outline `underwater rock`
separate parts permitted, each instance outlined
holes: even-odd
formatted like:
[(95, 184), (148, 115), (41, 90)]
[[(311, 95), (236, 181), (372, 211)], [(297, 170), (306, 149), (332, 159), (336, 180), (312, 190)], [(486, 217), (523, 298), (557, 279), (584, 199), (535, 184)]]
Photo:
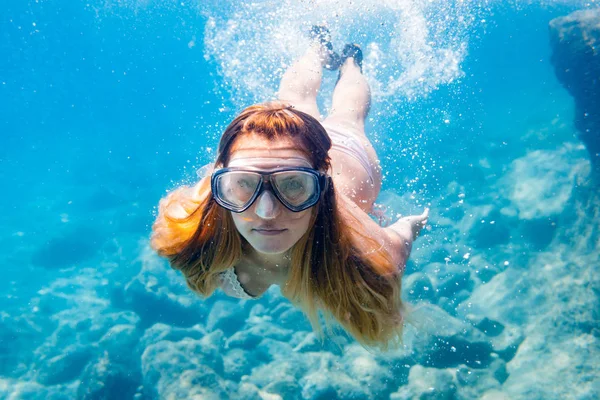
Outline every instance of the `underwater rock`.
[(520, 227), (519, 229), (520, 235), (529, 244), (532, 249), (537, 251), (545, 249), (552, 241), (556, 235), (557, 227), (556, 219), (545, 217), (547, 218), (533, 219), (521, 221)]
[(303, 338), (294, 346), (293, 351), (302, 353), (326, 351), (335, 355), (340, 356), (348, 343), (348, 339), (341, 336), (328, 336), (323, 341), (313, 332), (301, 332)]
[(416, 272), (406, 276), (403, 280), (403, 293), (408, 301), (412, 303), (415, 303), (423, 301), (434, 303), (437, 295), (432, 283), (427, 274), (420, 272)]
[(233, 334), (242, 328), (240, 321), (243, 321), (246, 313), (242, 308), (238, 306), (236, 302), (225, 300), (219, 300), (212, 305), (211, 310), (206, 321), (206, 328), (208, 331), (221, 330), (227, 335)]
[(140, 257), (140, 272), (128, 283), (113, 294), (112, 302), (116, 306), (123, 308), (129, 308), (139, 315), (144, 325), (151, 325), (161, 322), (172, 325), (184, 327), (190, 327), (204, 320), (211, 302), (203, 302), (187, 288), (182, 277), (176, 272), (171, 269), (157, 255), (147, 248)]
[(130, 351), (124, 353), (123, 349), (134, 349), (138, 342), (140, 337), (140, 333), (134, 325), (123, 324), (119, 324), (111, 327), (98, 343), (99, 349), (107, 354), (105, 355), (111, 358), (111, 362), (125, 364), (133, 362)]
[(18, 340), (20, 332), (12, 327), (12, 318), (6, 318), (5, 321), (3, 317), (0, 321), (0, 376), (7, 376), (11, 375), (13, 370), (19, 362), (17, 352), (13, 351), (13, 347), (17, 342), (20, 348), (21, 343), (18, 343)]
[[(79, 322), (76, 327), (77, 330), (86, 332), (87, 338), (89, 341), (94, 342), (101, 340), (112, 327), (121, 325), (136, 326), (140, 321), (139, 317), (134, 313), (130, 311), (121, 311), (117, 312), (109, 312), (89, 317)], [(133, 334), (135, 332), (129, 331)]]
[(400, 387), (398, 391), (390, 395), (391, 400), (413, 399), (432, 400), (452, 400), (456, 398), (457, 390), (457, 386), (451, 372), (443, 369), (428, 368), (418, 365), (411, 368), (409, 375), (409, 381), (407, 385)]
[(0, 399), (24, 399), (65, 400), (71, 400), (75, 397), (75, 393), (71, 386), (56, 385), (54, 386), (46, 387), (36, 382), (30, 381), (6, 379), (0, 376)]
[[(263, 390), (268, 394), (279, 396), (284, 399), (302, 399), (299, 383), (300, 379), (315, 370), (323, 360), (331, 360), (333, 356), (327, 353), (312, 353), (302, 354), (290, 352), (283, 357), (266, 364), (261, 364), (251, 369), (251, 375), (242, 377), (242, 381), (250, 382)], [(256, 359), (251, 361), (256, 365)]]
[(459, 305), (457, 309), (457, 316), (462, 319), (476, 325), (485, 318), (501, 323), (505, 326), (510, 324), (515, 325), (522, 325), (527, 322), (529, 313), (528, 310), (523, 308), (523, 304), (520, 300), (525, 293), (540, 292), (542, 288), (534, 288), (530, 287), (530, 283), (524, 277), (523, 271), (519, 271), (512, 269), (509, 269), (497, 275), (490, 281), (475, 288), (470, 297)]
[(274, 381), (285, 379), (289, 376), (293, 377), (297, 379), (312, 368), (314, 368), (313, 362), (317, 364), (322, 357), (332, 357), (328, 354), (313, 353), (304, 357), (296, 353), (290, 353), (286, 359), (274, 361), (266, 364), (261, 364), (252, 369), (251, 374), (247, 379), (258, 387), (263, 387)]
[(321, 342), (315, 333), (311, 332), (306, 334), (303, 340), (294, 347), (292, 351), (299, 352), (310, 352), (323, 351), (325, 347), (325, 343)]
[(346, 345), (346, 350), (341, 360), (344, 366), (343, 370), (346, 374), (357, 382), (368, 391), (369, 398), (387, 398), (392, 391), (395, 390), (404, 378), (387, 366), (382, 363), (373, 353), (370, 353), (362, 347), (356, 344)]
[(171, 379), (160, 382), (156, 388), (160, 399), (226, 399), (230, 398), (231, 393), (236, 391), (237, 387), (234, 383), (223, 379), (211, 369), (201, 365), (192, 368), (186, 369), (171, 377)]
[(270, 320), (270, 316), (266, 316), (269, 312), (269, 311), (263, 304), (257, 303), (259, 304), (256, 304), (250, 308), (249, 316), (249, 320), (253, 318), (258, 318), (259, 320), (266, 317)]
[(575, 125), (579, 132), (580, 138), (587, 148), (589, 152), (596, 171), (600, 171), (600, 8), (576, 11), (566, 16), (554, 19), (549, 23), (551, 45), (553, 54), (551, 59), (557, 78), (574, 98), (576, 107)]
[(469, 233), (469, 237), (473, 240), (474, 246), (479, 249), (488, 249), (499, 245), (503, 245), (509, 242), (511, 238), (511, 229), (515, 224), (515, 219), (503, 214), (499, 210), (488, 205), (483, 213), (479, 213), (476, 222), (475, 220)]
[(306, 337), (309, 332), (303, 331), (297, 331), (293, 333), (291, 338), (288, 343), (293, 347), (295, 347), (299, 345)]
[[(44, 331), (40, 330), (41, 326), (28, 315), (12, 315), (4, 310), (0, 314), (0, 377), (4, 378), (11, 377), (17, 377), (30, 369), (31, 363), (34, 356), (30, 350), (38, 344), (44, 339)], [(1, 397), (2, 389), (0, 384), (0, 399)]]
[(416, 331), (408, 330), (405, 336), (406, 346), (414, 353), (413, 358), (416, 363), (429, 367), (444, 368), (454, 367), (463, 364), (476, 368), (485, 368), (492, 360), (493, 348), (488, 338), (481, 332), (465, 322), (453, 317), (437, 306), (423, 303), (416, 308), (409, 317), (409, 322), (415, 326)]
[(500, 390), (494, 389), (487, 391), (480, 397), (480, 400), (511, 400), (513, 399)]
[(505, 330), (505, 325), (497, 321), (492, 320), (486, 317), (483, 318), (476, 321), (472, 320), (469, 321), (478, 329), (487, 335), (487, 336), (496, 337), (502, 334)]
[(521, 345), (515, 357), (507, 365), (509, 376), (502, 389), (510, 399), (522, 398), (533, 399), (546, 399), (553, 398), (560, 399), (575, 398), (596, 399), (600, 398), (600, 385), (598, 385), (598, 376), (600, 376), (600, 367), (597, 356), (600, 352), (600, 338), (587, 334), (564, 336), (560, 338), (549, 336), (548, 329), (528, 335)]
[(264, 400), (270, 398), (262, 393), (256, 386), (251, 383), (247, 382), (243, 382), (239, 385), (237, 397), (232, 396), (229, 398), (235, 398), (238, 400)]
[(276, 325), (265, 322), (259, 325), (255, 325), (245, 330), (238, 331), (227, 340), (227, 347), (230, 348), (237, 348), (235, 347), (248, 348), (253, 347), (259, 344), (264, 338), (270, 338), (285, 342), (290, 341), (293, 331), (281, 328)]
[(519, 347), (524, 340), (525, 336), (521, 328), (517, 326), (510, 326), (503, 330), (501, 334), (490, 338), (494, 352), (500, 356), (503, 360), (510, 361), (515, 355)]
[[(438, 296), (442, 296), (451, 298), (461, 291), (465, 290), (470, 292), (474, 286), (474, 282), (471, 277), (471, 269), (468, 265), (450, 264), (443, 266), (433, 264), (427, 266), (426, 269), (428, 276), (434, 277), (433, 285)], [(436, 273), (434, 271), (438, 268), (440, 272)]]
[(287, 357), (292, 351), (292, 347), (286, 342), (276, 340), (268, 338), (265, 338), (258, 344), (253, 352), (254, 357), (261, 360), (269, 362), (278, 359), (282, 357)]
[(439, 307), (453, 317), (457, 317), (457, 309), (458, 305), (469, 297), (471, 293), (466, 290), (462, 290), (457, 293), (451, 297), (440, 297), (437, 304)]
[(70, 307), (73, 299), (68, 298), (62, 293), (54, 293), (54, 291), (47, 291), (43, 290), (39, 297), (32, 299), (32, 302), (35, 302), (41, 315), (51, 316), (61, 311)]
[(135, 314), (129, 311), (101, 314), (96, 314), (82, 304), (80, 309), (66, 309), (56, 314), (55, 318), (61, 322), (55, 329), (52, 335), (48, 336), (45, 341), (38, 349), (40, 356), (40, 360), (44, 360), (49, 357), (55, 357), (57, 349), (62, 349), (75, 344), (81, 344), (85, 345), (97, 342), (109, 331), (112, 326), (119, 325), (135, 325), (139, 319)]
[(158, 323), (145, 330), (144, 334), (139, 341), (138, 348), (141, 349), (140, 354), (149, 346), (163, 340), (167, 341), (176, 342), (188, 338), (198, 340), (204, 337), (208, 334), (202, 326), (198, 325), (188, 328), (173, 327), (162, 323)]
[(289, 399), (293, 400), (296, 399), (300, 400), (302, 398), (298, 395), (301, 391), (301, 387), (296, 379), (288, 376), (283, 379), (278, 380), (270, 383), (263, 387), (262, 391), (269, 394), (274, 395), (273, 398), (276, 399), (280, 398), (283, 399)]
[(274, 320), (278, 320), (282, 313), (286, 312), (286, 311), (295, 309), (295, 307), (291, 304), (287, 302), (281, 301), (278, 305), (274, 306), (269, 310), (270, 309), (267, 310), (269, 314)]
[(326, 374), (321, 372), (316, 372), (306, 375), (301, 381), (302, 389), (302, 399), (318, 400), (325, 399), (361, 399), (368, 400), (369, 396), (364, 387), (362, 387), (356, 382), (346, 375), (338, 372)]
[(519, 346), (524, 341), (524, 334), (522, 328), (516, 325), (512, 325), (504, 324), (498, 321), (472, 313), (465, 315), (465, 319), (487, 336), (492, 346), (495, 355), (499, 356), (504, 360), (508, 361), (513, 358)]
[(45, 385), (54, 385), (68, 382), (78, 378), (81, 372), (93, 355), (92, 349), (87, 346), (73, 345), (62, 349), (59, 355), (46, 360), (40, 366), (37, 376), (37, 381)]
[[(582, 157), (582, 150), (566, 143), (563, 147), (554, 151), (535, 150), (530, 152), (525, 156), (513, 161), (507, 174), (500, 181), (502, 194), (511, 201), (511, 205), (501, 211), (506, 214), (516, 214), (520, 220), (528, 220), (547, 219), (563, 215), (567, 206), (572, 199), (577, 185), (582, 184), (589, 174), (589, 162)], [(544, 242), (548, 241), (547, 237)]]
[(475, 273), (478, 279), (480, 284), (486, 283), (490, 281), (493, 277), (502, 272), (506, 268), (507, 267), (501, 264), (500, 265), (489, 262), (482, 257), (478, 256), (474, 256), (471, 260), (471, 264), (476, 266)]
[(278, 323), (283, 327), (287, 329), (292, 329), (296, 331), (313, 331), (310, 323), (302, 311), (295, 307), (290, 306), (290, 308), (282, 312), (277, 320)]
[(236, 348), (230, 350), (225, 354), (223, 355), (224, 371), (224, 377), (229, 380), (238, 381), (245, 375), (249, 374), (254, 366), (253, 360), (251, 356), (251, 353), (243, 349)]
[[(472, 267), (467, 264), (434, 263), (430, 263), (423, 269), (423, 274), (430, 283), (431, 288), (425, 285), (420, 289), (425, 293), (420, 295), (421, 297), (426, 296), (430, 297), (429, 302), (436, 304), (449, 314), (453, 316), (456, 315), (456, 308), (464, 299), (469, 297), (475, 283), (471, 275)], [(408, 292), (407, 296), (410, 300), (411, 290), (415, 290), (410, 279), (411, 275), (407, 279), (408, 286), (404, 287), (404, 292)]]
[(302, 399), (366, 399), (375, 398), (369, 394), (369, 388), (362, 385), (340, 370), (340, 366), (335, 357), (326, 353), (321, 355), (316, 369), (306, 372), (300, 380)]
[[(81, 269), (74, 277), (63, 278), (50, 282), (49, 286), (38, 291), (37, 304), (54, 304), (55, 311), (51, 317), (52, 324), (43, 329), (47, 333), (41, 341), (29, 339), (26, 350), (17, 345), (11, 351), (17, 351), (23, 362), (30, 353), (34, 359), (29, 367), (31, 376), (35, 377), (38, 382), (48, 385), (67, 385), (74, 386), (81, 378), (83, 372), (88, 365), (97, 362), (99, 355), (105, 352), (116, 355), (114, 361), (120, 360), (130, 368), (135, 362), (135, 355), (130, 352), (137, 341), (139, 334), (136, 329), (139, 319), (137, 315), (130, 311), (109, 312), (107, 308), (109, 303), (104, 299), (96, 297), (98, 288), (103, 288), (105, 279), (100, 279), (95, 269)], [(34, 313), (27, 316), (41, 326), (47, 318), (44, 313)], [(63, 306), (61, 310), (56, 309), (56, 304)], [(22, 329), (24, 338), (27, 331)], [(128, 351), (122, 351), (125, 345)]]
[(120, 398), (132, 398), (136, 390), (139, 385), (137, 373), (111, 359), (106, 352), (104, 356), (87, 366), (82, 375), (77, 391), (77, 398), (84, 400), (106, 400)]
[(171, 396), (175, 398), (192, 398), (193, 394), (205, 396), (209, 398), (226, 398), (228, 392), (236, 389), (230, 383), (221, 377), (224, 371), (222, 354), (223, 348), (215, 343), (222, 343), (222, 332), (217, 331), (197, 340), (186, 338), (177, 342), (172, 342), (164, 340), (147, 347), (141, 357), (143, 381), (144, 388), (149, 391), (147, 395), (154, 397), (165, 398)]
[(501, 389), (501, 384), (505, 381), (507, 376), (506, 367), (506, 363), (501, 359), (496, 359), (485, 369), (478, 369), (470, 368), (464, 365), (459, 366), (455, 371), (455, 382), (458, 387), (458, 392), (462, 398), (479, 398), (481, 394), (493, 390)]

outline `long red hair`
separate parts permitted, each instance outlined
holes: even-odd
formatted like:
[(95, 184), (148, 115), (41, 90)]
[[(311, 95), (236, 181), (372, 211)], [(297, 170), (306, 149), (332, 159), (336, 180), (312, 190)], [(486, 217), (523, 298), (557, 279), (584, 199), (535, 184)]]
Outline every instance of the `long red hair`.
[[(403, 307), (400, 297), (400, 271), (393, 265), (390, 255), (375, 241), (350, 212), (337, 201), (333, 182), (329, 176), (328, 188), (313, 210), (310, 228), (290, 250), (291, 267), (286, 285), (282, 289), (282, 294), (304, 311), (316, 332), (322, 337), (322, 329), (319, 319), (319, 311), (323, 312), (328, 329), (332, 317), (363, 346), (385, 348), (399, 344), (401, 338)], [(190, 288), (204, 297), (209, 297), (220, 284), (219, 274), (236, 265), (242, 257), (242, 248), (245, 240), (236, 229), (230, 213), (215, 202), (210, 187), (210, 177), (206, 177), (193, 187), (184, 186), (176, 189), (160, 201), (158, 216), (153, 226), (151, 245), (160, 255), (169, 258), (171, 267), (182, 272)], [(292, 139), (306, 155), (315, 169), (325, 171), (329, 170), (331, 141), (325, 130), (316, 119), (284, 103), (273, 102), (248, 107), (237, 116), (226, 129), (219, 144), (216, 166), (227, 166), (232, 148), (239, 137), (249, 134), (259, 135), (271, 141), (283, 138)]]

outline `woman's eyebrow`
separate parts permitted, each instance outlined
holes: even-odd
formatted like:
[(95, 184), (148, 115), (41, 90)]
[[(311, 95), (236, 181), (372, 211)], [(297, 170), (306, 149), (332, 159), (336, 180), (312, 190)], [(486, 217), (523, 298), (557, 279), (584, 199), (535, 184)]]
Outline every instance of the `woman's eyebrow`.
[[(263, 146), (257, 146), (247, 147), (245, 146), (242, 148), (235, 149), (230, 152), (230, 156), (236, 153), (249, 151), (263, 150), (266, 148)], [(270, 148), (270, 150), (275, 151), (283, 151), (290, 150), (294, 151), (298, 150), (298, 148), (294, 146), (288, 146), (286, 147), (276, 147)]]
[(286, 161), (288, 160), (275, 160), (271, 161), (267, 160), (261, 160), (256, 162), (252, 162), (252, 160), (239, 158), (240, 159), (234, 159), (229, 162), (229, 165), (235, 164), (237, 160), (243, 161), (243, 166), (251, 166), (255, 167), (268, 166), (271, 168), (281, 165), (286, 167), (291, 166), (311, 166), (311, 163), (307, 160), (297, 159)]

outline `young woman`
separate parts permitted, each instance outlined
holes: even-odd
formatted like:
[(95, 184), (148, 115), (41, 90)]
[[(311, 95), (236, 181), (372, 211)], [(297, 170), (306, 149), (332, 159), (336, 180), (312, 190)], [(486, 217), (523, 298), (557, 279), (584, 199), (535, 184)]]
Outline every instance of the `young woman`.
[[(380, 226), (368, 215), (381, 189), (381, 173), (377, 156), (364, 131), (364, 122), (369, 109), (370, 93), (368, 84), (361, 71), (362, 54), (357, 45), (346, 45), (341, 57), (333, 53), (326, 28), (314, 27), (313, 31), (314, 43), (302, 58), (289, 68), (282, 78), (278, 102), (254, 105), (241, 112), (226, 129), (220, 141), (214, 170), (194, 186), (178, 188), (160, 201), (158, 218), (153, 227), (152, 246), (161, 255), (168, 258), (172, 267), (182, 272), (190, 288), (204, 296), (210, 296), (219, 286), (227, 295), (247, 299), (258, 298), (273, 284), (279, 285), (283, 295), (304, 311), (317, 332), (322, 333), (317, 315), (321, 310), (329, 323), (331, 316), (364, 346), (385, 348), (401, 338), (403, 305), (400, 299), (401, 278), (412, 244), (427, 221), (428, 210), (421, 215), (403, 218), (386, 228)], [(321, 123), (316, 101), (323, 67), (340, 70), (339, 80), (334, 90), (331, 114)]]

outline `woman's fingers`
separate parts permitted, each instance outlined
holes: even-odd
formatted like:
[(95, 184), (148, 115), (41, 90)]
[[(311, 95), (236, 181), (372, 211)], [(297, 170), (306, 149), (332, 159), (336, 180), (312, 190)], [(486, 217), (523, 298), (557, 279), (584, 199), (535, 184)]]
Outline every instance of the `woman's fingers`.
[(424, 212), (420, 215), (419, 216), (415, 216), (412, 222), (414, 238), (418, 237), (421, 231), (425, 226), (428, 222), (429, 210), (428, 208), (425, 208)]

